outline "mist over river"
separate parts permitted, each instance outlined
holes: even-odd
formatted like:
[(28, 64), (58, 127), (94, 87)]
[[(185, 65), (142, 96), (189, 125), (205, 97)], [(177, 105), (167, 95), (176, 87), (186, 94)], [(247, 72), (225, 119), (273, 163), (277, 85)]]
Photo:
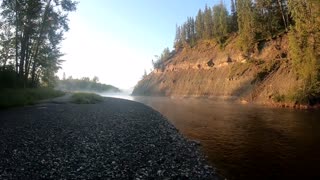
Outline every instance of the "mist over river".
[(319, 170), (320, 166), (320, 111), (314, 110), (299, 110), (272, 108), (254, 105), (245, 105), (232, 102), (222, 101), (218, 101), (211, 99), (198, 99), (192, 98), (174, 99), (162, 97), (134, 97), (121, 95), (116, 97), (142, 102), (160, 112), (170, 120), (180, 132), (190, 139), (201, 142), (201, 146), (211, 164), (216, 168), (219, 174), (229, 179), (272, 179), (289, 178), (314, 179), (320, 176)]

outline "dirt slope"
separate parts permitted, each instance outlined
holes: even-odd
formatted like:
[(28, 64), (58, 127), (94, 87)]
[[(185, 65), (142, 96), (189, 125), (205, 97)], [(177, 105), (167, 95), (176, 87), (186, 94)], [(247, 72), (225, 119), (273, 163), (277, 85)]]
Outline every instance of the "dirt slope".
[(290, 68), (291, 61), (287, 58), (288, 42), (287, 35), (283, 35), (276, 38), (259, 42), (250, 56), (244, 56), (237, 46), (237, 37), (233, 36), (228, 40), (227, 45), (223, 48), (213, 41), (204, 41), (200, 42), (194, 47), (186, 47), (177, 51), (173, 57), (166, 62), (164, 70), (156, 69), (138, 83), (133, 91), (133, 95), (168, 96), (175, 96), (188, 97), (192, 96), (199, 97), (203, 96), (208, 97), (230, 97), (245, 101), (251, 101), (264, 103), (277, 102), (282, 96), (292, 92), (297, 88), (299, 83), (294, 72)]

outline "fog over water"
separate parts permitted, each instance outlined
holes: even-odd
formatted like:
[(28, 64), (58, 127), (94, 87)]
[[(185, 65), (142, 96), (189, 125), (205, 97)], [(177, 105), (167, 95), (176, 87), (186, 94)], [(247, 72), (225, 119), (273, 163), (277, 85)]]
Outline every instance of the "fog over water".
[(194, 98), (174, 99), (163, 97), (137, 97), (114, 95), (114, 97), (132, 100), (143, 103), (151, 107), (165, 115), (175, 126), (180, 132), (190, 139), (200, 141), (202, 149), (208, 157), (209, 161), (217, 168), (218, 172), (229, 179), (268, 179), (291, 178), (313, 179), (318, 176), (318, 172), (320, 161), (320, 123), (319, 119), (320, 115), (320, 111), (312, 110), (297, 110), (272, 108), (254, 105), (245, 105), (232, 102), (222, 101), (217, 101), (210, 99), (198, 99)]

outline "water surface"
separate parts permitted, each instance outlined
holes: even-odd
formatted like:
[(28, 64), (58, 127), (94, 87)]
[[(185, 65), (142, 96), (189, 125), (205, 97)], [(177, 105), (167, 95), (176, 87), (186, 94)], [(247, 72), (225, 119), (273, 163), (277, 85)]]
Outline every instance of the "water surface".
[(270, 108), (259, 106), (249, 105), (245, 105), (229, 102), (206, 99), (174, 99), (166, 98), (136, 97), (134, 100), (147, 104), (163, 114), (187, 137), (201, 142), (203, 149), (211, 163), (216, 167), (219, 173), (229, 179), (286, 179), (288, 178), (315, 179), (320, 176), (319, 172), (320, 164), (320, 111), (307, 111), (284, 109)]
[(271, 108), (253, 105), (244, 105), (231, 102), (221, 101), (217, 101), (210, 99), (174, 99), (159, 97), (134, 97), (134, 100), (150, 106), (163, 114), (187, 137), (201, 142), (202, 148), (209, 160), (217, 170), (221, 174), (229, 179), (272, 179), (289, 178), (314, 179), (320, 176), (319, 170), (320, 166), (320, 111), (312, 111)]

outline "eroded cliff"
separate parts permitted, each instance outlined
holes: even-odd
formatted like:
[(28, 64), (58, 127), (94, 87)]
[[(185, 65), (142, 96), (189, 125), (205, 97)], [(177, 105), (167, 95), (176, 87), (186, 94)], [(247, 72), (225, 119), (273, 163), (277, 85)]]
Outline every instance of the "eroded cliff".
[(290, 60), (287, 56), (288, 52), (288, 39), (286, 35), (281, 35), (274, 39), (259, 41), (250, 56), (244, 56), (237, 46), (237, 37), (234, 36), (229, 39), (224, 48), (213, 41), (202, 41), (193, 47), (185, 47), (177, 50), (171, 58), (165, 62), (163, 69), (156, 69), (140, 81), (133, 90), (133, 95), (161, 96), (196, 97), (228, 97), (250, 102), (260, 102), (265, 103), (282, 102), (284, 96), (289, 97), (299, 86), (299, 80), (296, 75), (292, 70)]

